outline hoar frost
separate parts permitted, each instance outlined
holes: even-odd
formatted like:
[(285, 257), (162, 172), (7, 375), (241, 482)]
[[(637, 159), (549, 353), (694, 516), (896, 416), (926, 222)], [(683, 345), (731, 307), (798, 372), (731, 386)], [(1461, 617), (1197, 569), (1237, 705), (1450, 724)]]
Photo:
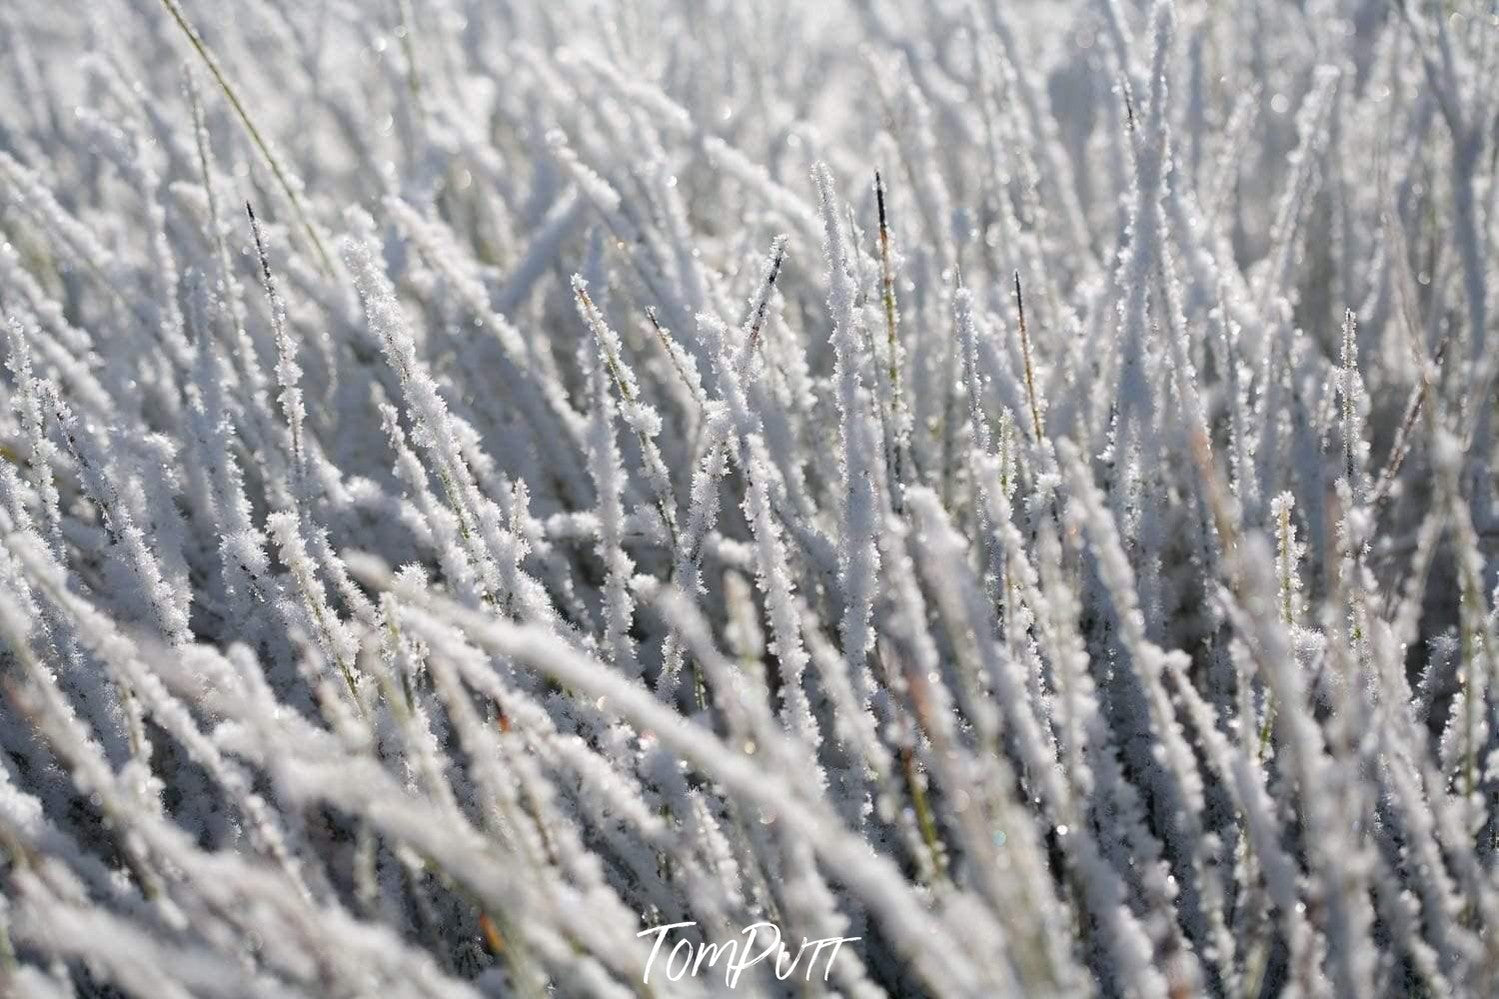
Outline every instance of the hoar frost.
[(20, 1), (0, 7), (0, 994), (7, 996), (850, 996), (1491, 996), (1499, 989), (1499, 768), (1494, 269), (1499, 14), (1490, 3), (864, 2), (231, 4), (221, 0)]

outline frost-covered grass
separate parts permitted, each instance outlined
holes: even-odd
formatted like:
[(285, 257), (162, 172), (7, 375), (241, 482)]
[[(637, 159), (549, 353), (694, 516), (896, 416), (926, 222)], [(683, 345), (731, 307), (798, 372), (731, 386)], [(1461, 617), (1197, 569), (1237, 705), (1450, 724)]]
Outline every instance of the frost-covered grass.
[[(1489, 0), (1144, 3), (467, 0), (9, 0), (0, 14), (0, 992), (7, 996), (689, 996), (715, 994), (886, 996), (1492, 996), (1499, 992), (1499, 753), (1494, 476), (1499, 13)], [(734, 955), (685, 973), (675, 946), (724, 945), (758, 922), (776, 924), (790, 950), (733, 974)], [(814, 967), (787, 968), (801, 941), (856, 937)]]

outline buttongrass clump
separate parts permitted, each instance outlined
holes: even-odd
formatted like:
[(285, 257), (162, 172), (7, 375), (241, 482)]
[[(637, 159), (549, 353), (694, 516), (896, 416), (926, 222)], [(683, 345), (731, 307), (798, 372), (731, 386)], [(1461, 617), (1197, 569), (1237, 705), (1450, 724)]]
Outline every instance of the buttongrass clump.
[[(85, 9), (28, 0), (0, 7), (0, 991), (4, 996), (693, 996), (706, 995), (1242, 997), (1491, 996), (1499, 992), (1499, 514), (1495, 508), (1499, 15), (1490, 3), (791, 3), (260, 3), (100, 0)], [(780, 962), (726, 950), (757, 922), (780, 928)], [(683, 966), (675, 941), (721, 948)], [(681, 923), (653, 966), (654, 928)]]

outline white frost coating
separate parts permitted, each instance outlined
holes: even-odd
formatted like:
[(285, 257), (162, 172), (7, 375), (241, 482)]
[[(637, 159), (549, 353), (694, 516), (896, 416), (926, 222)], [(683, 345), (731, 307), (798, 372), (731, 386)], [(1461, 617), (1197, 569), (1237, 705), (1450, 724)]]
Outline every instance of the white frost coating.
[[(1494, 303), (1499, 29), (1491, 4), (1074, 0), (1050, 3), (393, 0), (387, 4), (99, 0), (84, 7), (36, 0), (0, 6), (0, 996), (369, 996), (489, 999), (824, 995), (873, 998), (1499, 996), (1499, 734)], [(727, 976), (725, 947), (755, 926), (785, 946)]]

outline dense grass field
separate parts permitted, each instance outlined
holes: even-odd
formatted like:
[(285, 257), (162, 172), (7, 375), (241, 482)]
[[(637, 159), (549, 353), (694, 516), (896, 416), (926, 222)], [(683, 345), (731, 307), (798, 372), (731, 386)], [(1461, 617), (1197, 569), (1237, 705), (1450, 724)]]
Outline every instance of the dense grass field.
[(1499, 10), (1491, 0), (1013, 0), (531, 0), (7, 0), (0, 10), (0, 995), (18, 999), (248, 997), (1235, 997), (1499, 995), (1499, 513), (1495, 504), (1499, 291)]

